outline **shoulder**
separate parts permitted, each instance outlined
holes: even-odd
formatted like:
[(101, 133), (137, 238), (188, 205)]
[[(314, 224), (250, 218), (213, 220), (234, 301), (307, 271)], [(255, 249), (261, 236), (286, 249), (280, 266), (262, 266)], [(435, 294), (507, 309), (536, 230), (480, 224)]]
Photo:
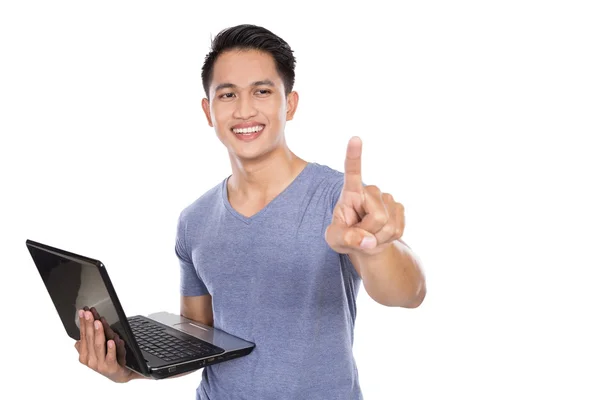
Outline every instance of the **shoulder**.
[(220, 204), (222, 196), (222, 187), (225, 183), (227, 178), (221, 181), (192, 202), (183, 209), (180, 214), (180, 222), (187, 222), (191, 220), (195, 220), (204, 215), (209, 215), (212, 210)]
[(328, 204), (331, 209), (336, 204), (344, 184), (344, 173), (337, 170), (329, 166), (313, 162), (312, 164), (313, 170), (312, 177), (313, 192), (325, 197), (328, 201)]
[(314, 171), (313, 176), (313, 181), (319, 185), (326, 186), (337, 186), (343, 184), (344, 176), (343, 172), (337, 170), (326, 165), (313, 162), (311, 162)]

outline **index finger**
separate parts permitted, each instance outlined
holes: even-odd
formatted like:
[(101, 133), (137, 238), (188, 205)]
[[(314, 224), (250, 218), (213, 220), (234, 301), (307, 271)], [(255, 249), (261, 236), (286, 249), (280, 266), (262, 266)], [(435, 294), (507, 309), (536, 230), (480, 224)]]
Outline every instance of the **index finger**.
[(351, 138), (348, 144), (345, 162), (344, 191), (361, 192), (363, 187), (361, 168), (362, 142), (360, 138), (355, 136)]

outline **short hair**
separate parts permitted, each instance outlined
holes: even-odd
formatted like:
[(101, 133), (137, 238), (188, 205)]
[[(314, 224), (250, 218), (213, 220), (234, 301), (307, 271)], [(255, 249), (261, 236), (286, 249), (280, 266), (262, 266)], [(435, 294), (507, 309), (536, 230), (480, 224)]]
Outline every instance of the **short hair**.
[(286, 96), (292, 91), (295, 80), (295, 68), (296, 60), (289, 45), (281, 38), (265, 28), (259, 26), (247, 24), (242, 24), (225, 29), (218, 33), (212, 41), (210, 52), (206, 55), (201, 75), (204, 89), (207, 97), (209, 97), (209, 89), (213, 76), (214, 64), (220, 54), (230, 50), (257, 50), (270, 54), (274, 59), (277, 71), (284, 84), (284, 88)]

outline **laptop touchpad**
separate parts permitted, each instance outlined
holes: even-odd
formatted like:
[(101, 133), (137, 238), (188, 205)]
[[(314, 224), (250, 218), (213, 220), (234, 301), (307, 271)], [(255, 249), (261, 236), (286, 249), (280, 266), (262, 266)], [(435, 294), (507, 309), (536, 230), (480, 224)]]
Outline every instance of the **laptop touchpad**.
[(184, 322), (186, 323), (174, 324), (173, 327), (174, 328), (206, 341), (212, 342), (213, 338), (213, 331), (192, 322)]

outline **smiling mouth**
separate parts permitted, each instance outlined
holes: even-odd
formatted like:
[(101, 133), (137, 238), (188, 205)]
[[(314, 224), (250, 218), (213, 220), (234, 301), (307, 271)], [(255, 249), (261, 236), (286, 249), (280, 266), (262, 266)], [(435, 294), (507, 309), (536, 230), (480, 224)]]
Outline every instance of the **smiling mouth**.
[(242, 135), (251, 135), (258, 132), (262, 131), (264, 129), (265, 125), (255, 125), (257, 126), (249, 127), (250, 128), (232, 129), (232, 130), (235, 134)]

